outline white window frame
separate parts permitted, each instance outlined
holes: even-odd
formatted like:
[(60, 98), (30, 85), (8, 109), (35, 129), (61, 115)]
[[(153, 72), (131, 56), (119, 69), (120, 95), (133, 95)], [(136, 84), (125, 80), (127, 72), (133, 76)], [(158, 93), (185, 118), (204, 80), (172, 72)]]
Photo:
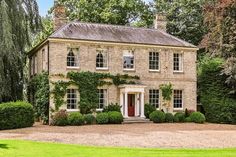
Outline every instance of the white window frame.
[[(183, 102), (184, 98), (184, 95), (183, 90), (179, 89), (175, 89), (173, 92), (173, 109), (176, 110), (183, 110), (184, 100)], [(175, 107), (175, 100), (176, 100), (175, 96), (175, 92), (179, 92), (181, 91), (181, 107)], [(180, 93), (178, 93), (178, 94), (179, 94)], [(179, 99), (179, 98), (178, 97), (178, 99)]]
[[(155, 108), (159, 110), (160, 108), (160, 90), (158, 89), (149, 89), (149, 104), (154, 106)], [(158, 103), (156, 104), (157, 103), (153, 104), (151, 102), (151, 100), (155, 100), (157, 98), (153, 96), (157, 95), (158, 97)], [(154, 93), (156, 94), (152, 94), (152, 99), (151, 96), (151, 91), (158, 91), (158, 94)], [(158, 104), (158, 108), (157, 106)]]
[[(123, 70), (128, 71), (134, 71), (135, 69), (135, 54), (133, 50), (123, 50), (123, 62), (122, 67), (123, 65)], [(125, 63), (124, 65), (125, 57), (133, 57), (133, 68), (128, 68), (126, 67), (125, 69)]]
[[(103, 110), (104, 107), (108, 105), (108, 90), (106, 89), (98, 89), (98, 98), (99, 96), (98, 100), (99, 98), (98, 105), (98, 109), (97, 107), (96, 111), (103, 111)], [(101, 96), (101, 90), (103, 90), (103, 96), (104, 94), (103, 98), (99, 97)], [(102, 101), (103, 99), (103, 104), (101, 103), (101, 99)], [(101, 109), (101, 104), (103, 105), (103, 108), (102, 107)]]
[[(173, 71), (177, 73), (179, 72), (180, 73), (184, 72), (183, 71), (183, 53), (173, 53)], [(180, 70), (175, 70), (175, 58), (177, 58), (177, 57), (174, 56), (177, 55), (178, 55), (178, 63), (177, 62), (179, 69)]]
[[(67, 49), (67, 54), (66, 61), (67, 69), (78, 69), (79, 67), (79, 62), (80, 64), (79, 60), (80, 62), (79, 57), (79, 48), (69, 47)], [(74, 58), (75, 66), (69, 66), (68, 63), (68, 59), (69, 55), (68, 57), (69, 53), (71, 53), (71, 50), (74, 56)]]
[[(67, 111), (78, 111), (78, 96), (77, 89), (73, 88), (68, 88), (66, 94), (66, 107)], [(72, 104), (68, 104), (68, 99), (70, 101), (74, 100), (75, 102), (75, 103), (71, 105), (75, 105), (75, 108), (74, 109), (70, 108), (67, 108), (69, 107), (67, 106)], [(75, 97), (68, 97), (69, 95), (73, 95), (71, 94), (75, 94)], [(75, 92), (76, 93), (72, 93), (71, 90), (74, 90)]]
[[(148, 55), (149, 65), (149, 71), (152, 72), (152, 71), (155, 72), (159, 72), (160, 70), (160, 53), (157, 51), (149, 51)], [(152, 52), (152, 56), (153, 58), (153, 54), (156, 53), (158, 54), (158, 61), (157, 59), (158, 65), (157, 63), (158, 69), (152, 69), (150, 68), (150, 64), (151, 60), (150, 59), (150, 55)], [(153, 62), (156, 60), (152, 60)]]
[[(99, 70), (108, 70), (109, 64), (109, 55), (107, 51), (108, 50), (101, 49), (97, 49), (96, 52), (96, 69)], [(103, 58), (103, 64), (106, 64), (106, 66), (101, 67), (97, 67), (97, 57), (100, 52), (103, 56), (104, 57), (106, 58)], [(105, 63), (104, 61), (105, 59)]]

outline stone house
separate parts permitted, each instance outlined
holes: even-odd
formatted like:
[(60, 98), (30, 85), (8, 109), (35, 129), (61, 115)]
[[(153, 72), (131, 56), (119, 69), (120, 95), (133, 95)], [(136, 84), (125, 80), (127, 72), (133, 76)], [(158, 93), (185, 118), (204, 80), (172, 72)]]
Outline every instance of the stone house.
[[(102, 110), (103, 107), (111, 103), (117, 103), (121, 105), (121, 111), (124, 117), (144, 117), (144, 103), (150, 103), (158, 109), (165, 109), (160, 89), (160, 85), (170, 83), (173, 85), (173, 94), (171, 103), (170, 112), (178, 112), (186, 109), (196, 110), (197, 104), (197, 93), (196, 57), (198, 48), (191, 44), (169, 34), (165, 30), (166, 24), (164, 16), (157, 15), (155, 19), (155, 25), (153, 29), (102, 24), (86, 23), (77, 21), (66, 23), (65, 16), (65, 10), (62, 6), (58, 6), (55, 10), (54, 24), (55, 26), (55, 32), (29, 52), (30, 68), (30, 75), (32, 76), (43, 71), (48, 71), (50, 82), (61, 79), (55, 74), (62, 74), (66, 75), (68, 71), (77, 71), (75, 72), (88, 71), (102, 73), (138, 75), (140, 79), (138, 84), (124, 84), (117, 87), (113, 85), (99, 88), (99, 102), (97, 105), (97, 110)], [(70, 111), (79, 111), (79, 93), (76, 87), (69, 86), (65, 98), (65, 103), (61, 108)], [(50, 98), (50, 107), (54, 107), (52, 98)]]

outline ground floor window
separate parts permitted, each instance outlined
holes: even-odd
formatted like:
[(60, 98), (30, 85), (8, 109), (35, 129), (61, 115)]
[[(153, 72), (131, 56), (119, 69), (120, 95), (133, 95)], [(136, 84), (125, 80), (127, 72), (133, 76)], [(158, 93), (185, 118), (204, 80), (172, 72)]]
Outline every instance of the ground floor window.
[(183, 107), (183, 94), (182, 90), (174, 90), (174, 97), (173, 101), (174, 109), (182, 109)]
[(99, 89), (98, 92), (99, 99), (98, 108), (96, 109), (101, 110), (107, 105), (107, 89)]
[(159, 108), (159, 90), (155, 89), (151, 89), (150, 91), (149, 89), (149, 103), (157, 108)]
[(67, 89), (67, 109), (77, 109), (77, 96), (76, 89)]

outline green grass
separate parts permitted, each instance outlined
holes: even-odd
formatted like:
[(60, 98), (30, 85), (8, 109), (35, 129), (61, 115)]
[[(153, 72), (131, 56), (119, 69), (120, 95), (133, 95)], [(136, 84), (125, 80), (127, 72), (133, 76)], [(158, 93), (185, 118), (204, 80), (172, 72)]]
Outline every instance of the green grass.
[(47, 143), (27, 141), (15, 140), (0, 140), (0, 157), (236, 157), (236, 149), (152, 149), (130, 148), (125, 148), (103, 147), (97, 147), (85, 146), (73, 145), (63, 144)]

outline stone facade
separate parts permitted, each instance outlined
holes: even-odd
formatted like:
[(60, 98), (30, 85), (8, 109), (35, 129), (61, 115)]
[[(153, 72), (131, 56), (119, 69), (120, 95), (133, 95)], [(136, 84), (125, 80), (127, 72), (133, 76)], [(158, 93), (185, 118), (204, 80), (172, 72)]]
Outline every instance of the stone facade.
[[(140, 84), (145, 85), (144, 102), (149, 103), (149, 89), (159, 89), (160, 85), (170, 83), (172, 84), (174, 89), (183, 91), (183, 107), (179, 110), (183, 110), (186, 108), (196, 110), (197, 98), (196, 94), (197, 90), (196, 83), (197, 79), (196, 74), (196, 48), (158, 46), (131, 44), (120, 44), (103, 42), (99, 42), (68, 40), (50, 40), (31, 57), (37, 55), (37, 72), (39, 73), (43, 70), (49, 69), (50, 81), (60, 79), (52, 75), (57, 74), (65, 74), (70, 71), (87, 71), (103, 73), (138, 75), (140, 78)], [(100, 70), (96, 69), (96, 49), (106, 49), (108, 53), (108, 70)], [(123, 69), (123, 50), (134, 50), (135, 70), (127, 71)], [(68, 48), (72, 48), (79, 48), (78, 56), (79, 60), (79, 66), (75, 68), (67, 68), (67, 60)], [(149, 71), (149, 52), (154, 51), (159, 52), (160, 71)], [(108, 87), (108, 103), (120, 103), (120, 89), (113, 85)], [(176, 52), (181, 53), (183, 57), (183, 72), (173, 72), (173, 53)], [(49, 53), (49, 64), (45, 58), (45, 63), (42, 59), (42, 54), (44, 48), (44, 57), (48, 58)], [(173, 112), (177, 112), (173, 108), (173, 100), (170, 111)], [(54, 105), (51, 97), (50, 104), (52, 108)], [(162, 98), (160, 93), (160, 104), (162, 104)], [(62, 108), (66, 108), (65, 104)]]

